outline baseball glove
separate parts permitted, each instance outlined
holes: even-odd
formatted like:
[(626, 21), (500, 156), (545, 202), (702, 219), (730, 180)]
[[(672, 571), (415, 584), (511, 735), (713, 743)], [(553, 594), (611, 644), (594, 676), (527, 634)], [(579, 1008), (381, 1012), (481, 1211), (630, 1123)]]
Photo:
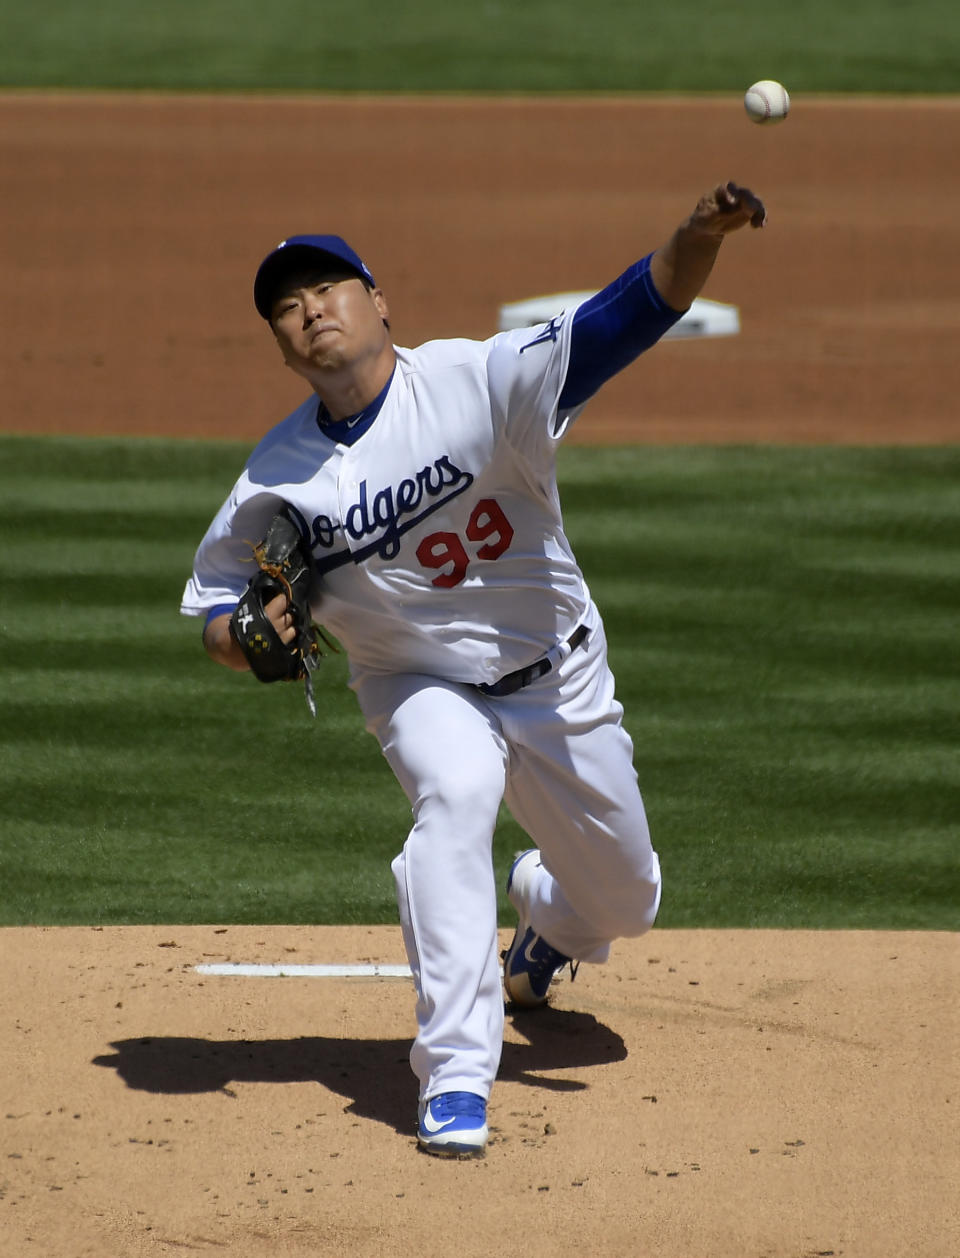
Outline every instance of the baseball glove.
[[(258, 566), (231, 617), (231, 631), (256, 677), (261, 681), (302, 680), (306, 682), (308, 703), (315, 715), (310, 674), (319, 660), (318, 630), (312, 621), (309, 604), (311, 566), (298, 529), (286, 513), (282, 510), (273, 519), (263, 540), (253, 548), (253, 556)], [(287, 610), (292, 618), (296, 636), (285, 644), (265, 612), (266, 605), (280, 593), (287, 595)]]

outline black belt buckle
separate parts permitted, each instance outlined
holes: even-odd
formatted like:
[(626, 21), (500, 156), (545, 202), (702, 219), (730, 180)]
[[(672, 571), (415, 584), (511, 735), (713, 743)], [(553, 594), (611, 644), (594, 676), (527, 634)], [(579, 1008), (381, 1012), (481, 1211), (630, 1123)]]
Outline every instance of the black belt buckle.
[[(525, 687), (552, 670), (553, 665), (549, 659), (541, 658), (530, 665), (506, 675), (494, 683), (483, 683), (475, 686), (482, 694), (492, 697), (505, 697)], [(580, 624), (566, 641), (572, 654), (585, 640), (589, 631), (585, 624)]]

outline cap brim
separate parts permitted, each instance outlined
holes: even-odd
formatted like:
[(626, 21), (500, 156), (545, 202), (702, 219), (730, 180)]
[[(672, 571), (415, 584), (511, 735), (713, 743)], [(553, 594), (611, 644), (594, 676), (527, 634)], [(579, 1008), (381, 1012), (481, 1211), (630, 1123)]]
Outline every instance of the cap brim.
[(311, 268), (329, 265), (334, 269), (346, 271), (367, 283), (369, 279), (363, 272), (338, 255), (311, 245), (296, 244), (279, 248), (265, 258), (257, 272), (254, 284), (254, 304), (259, 314), (269, 322), (278, 291), (286, 280), (294, 274)]

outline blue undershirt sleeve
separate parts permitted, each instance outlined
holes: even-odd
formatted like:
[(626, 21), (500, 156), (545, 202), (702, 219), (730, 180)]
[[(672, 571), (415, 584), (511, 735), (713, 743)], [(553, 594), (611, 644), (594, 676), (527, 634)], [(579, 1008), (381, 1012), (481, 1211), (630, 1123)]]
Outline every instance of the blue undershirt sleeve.
[(213, 607), (207, 611), (204, 621), (204, 631), (212, 620), (222, 615), (233, 612), (236, 607), (237, 603), (230, 603), (228, 604), (220, 604)]
[(606, 382), (659, 340), (682, 316), (683, 312), (676, 312), (662, 300), (650, 276), (650, 254), (629, 268), (609, 285), (582, 304), (575, 312), (571, 332), (570, 358), (566, 378), (558, 403), (558, 414), (584, 404)]

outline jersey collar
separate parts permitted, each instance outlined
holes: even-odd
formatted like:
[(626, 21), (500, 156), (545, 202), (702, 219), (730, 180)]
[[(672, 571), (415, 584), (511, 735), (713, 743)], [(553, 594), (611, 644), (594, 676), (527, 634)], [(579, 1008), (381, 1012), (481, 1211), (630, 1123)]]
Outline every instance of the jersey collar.
[(330, 418), (326, 407), (320, 399), (316, 419), (321, 431), (332, 440), (342, 444), (351, 445), (371, 427), (381, 409), (391, 386), (396, 366), (394, 371), (376, 398), (358, 413), (335, 421)]

